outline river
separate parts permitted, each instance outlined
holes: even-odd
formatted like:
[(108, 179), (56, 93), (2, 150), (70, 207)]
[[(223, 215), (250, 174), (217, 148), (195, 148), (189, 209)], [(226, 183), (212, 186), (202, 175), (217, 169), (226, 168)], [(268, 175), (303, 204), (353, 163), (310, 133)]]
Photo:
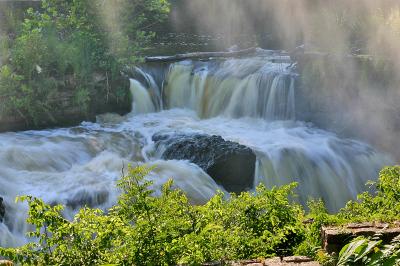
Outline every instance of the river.
[(295, 182), (299, 183), (297, 190), (300, 202), (304, 204), (311, 197), (322, 197), (330, 211), (336, 211), (365, 188), (366, 180), (375, 179), (381, 167), (392, 162), (389, 156), (379, 152), (369, 145), (357, 140), (341, 138), (333, 133), (317, 128), (311, 123), (296, 120), (296, 76), (289, 58), (267, 51), (253, 57), (202, 62), (185, 61), (174, 63), (157, 71), (145, 67), (135, 70), (136, 74), (130, 81), (133, 99), (132, 112), (124, 116), (109, 114), (99, 116), (96, 123), (84, 122), (78, 127), (0, 134), (0, 195), (5, 199), (6, 215), (4, 223), (0, 223), (0, 246), (18, 246), (30, 240), (24, 236), (29, 228), (25, 221), (27, 207), (23, 204), (14, 204), (17, 195), (31, 195), (42, 198), (49, 203), (60, 203), (66, 205), (65, 216), (70, 219), (82, 205), (106, 209), (115, 204), (119, 193), (114, 184), (128, 164), (146, 164), (157, 167), (148, 178), (153, 181), (156, 192), (170, 178), (174, 178), (175, 186), (184, 190), (194, 204), (204, 203), (219, 190), (225, 190), (199, 167), (187, 161), (161, 160), (162, 148), (156, 146), (151, 137), (156, 133), (217, 135), (227, 140), (237, 142), (252, 149), (257, 157), (254, 176), (255, 184), (264, 183), (269, 187)]

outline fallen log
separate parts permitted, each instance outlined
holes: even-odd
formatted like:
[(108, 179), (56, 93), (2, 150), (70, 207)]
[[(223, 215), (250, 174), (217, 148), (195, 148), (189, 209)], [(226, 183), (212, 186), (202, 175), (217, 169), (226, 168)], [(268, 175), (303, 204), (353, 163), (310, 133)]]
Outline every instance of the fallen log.
[(254, 46), (253, 48), (250, 48), (242, 50), (229, 52), (197, 52), (193, 53), (179, 54), (171, 56), (163, 56), (149, 57), (145, 57), (145, 62), (168, 62), (179, 61), (187, 59), (201, 59), (218, 58), (222, 58), (237, 57), (255, 54), (257, 50)]
[[(327, 59), (344, 60), (348, 59), (360, 61), (369, 61), (374, 60), (373, 56), (369, 55), (360, 55), (346, 54), (340, 55), (323, 52), (307, 51), (297, 49), (291, 52), (279, 51), (273, 51), (278, 54), (272, 54), (269, 56), (275, 56), (276, 59), (272, 58), (272, 61), (287, 61), (289, 59), (283, 60), (282, 57), (286, 57), (290, 58), (294, 61), (314, 60)], [(145, 57), (145, 62), (172, 62), (184, 60), (189, 59), (196, 59), (200, 60), (203, 59), (208, 60), (212, 58), (228, 58), (245, 56), (252, 55), (256, 54), (258, 52), (256, 47), (254, 47), (236, 51), (222, 52), (197, 52), (181, 54), (178, 54), (170, 56), (153, 56)]]
[(371, 55), (363, 55), (341, 54), (334, 54), (319, 52), (305, 51), (303, 52), (293, 52), (289, 53), (291, 58), (294, 60), (292, 61), (301, 62), (307, 61), (322, 60), (333, 60), (341, 62), (348, 60), (350, 60), (362, 62), (366, 62), (376, 60), (379, 58), (375, 58)]

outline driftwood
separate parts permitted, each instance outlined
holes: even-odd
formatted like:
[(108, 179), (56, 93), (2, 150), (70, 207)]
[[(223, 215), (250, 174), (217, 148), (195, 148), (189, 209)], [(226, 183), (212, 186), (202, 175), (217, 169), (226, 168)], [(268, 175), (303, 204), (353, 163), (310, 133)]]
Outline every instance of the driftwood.
[(256, 48), (249, 48), (247, 49), (230, 52), (197, 52), (193, 53), (179, 54), (172, 56), (164, 56), (150, 57), (146, 57), (145, 60), (147, 62), (171, 62), (183, 60), (188, 59), (201, 59), (218, 58), (222, 58), (237, 57), (255, 54), (257, 50)]

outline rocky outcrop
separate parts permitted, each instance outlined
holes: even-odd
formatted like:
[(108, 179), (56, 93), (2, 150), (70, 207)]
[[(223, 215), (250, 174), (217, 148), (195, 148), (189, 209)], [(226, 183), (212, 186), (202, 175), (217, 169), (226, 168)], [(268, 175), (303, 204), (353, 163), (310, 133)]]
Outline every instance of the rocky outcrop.
[(153, 140), (158, 148), (158, 150), (162, 150), (162, 158), (168, 160), (188, 160), (202, 168), (206, 172), (219, 184), (223, 186), (229, 192), (240, 192), (253, 188), (256, 157), (253, 151), (247, 147), (231, 141), (225, 141), (221, 136), (197, 135), (169, 135), (157, 134), (153, 136)]
[(400, 223), (396, 222), (393, 224), (382, 223), (372, 222), (367, 222), (363, 223), (355, 223), (340, 227), (323, 227), (321, 231), (322, 235), (323, 247), (328, 253), (333, 253), (334, 251), (337, 255), (341, 249), (348, 243), (353, 239), (359, 236), (364, 236), (368, 237), (377, 236), (385, 243), (389, 243), (392, 239), (399, 235), (400, 235)]
[(11, 261), (7, 260), (0, 260), (0, 266), (12, 266), (15, 264)]
[(293, 256), (291, 257), (287, 257), (279, 258), (279, 257), (262, 260), (257, 259), (257, 260), (230, 261), (217, 262), (205, 263), (201, 265), (205, 266), (220, 266), (224, 265), (235, 266), (320, 266), (319, 263), (307, 257), (301, 256)]
[(0, 197), (0, 222), (3, 222), (5, 215), (5, 208), (4, 201), (2, 197)]

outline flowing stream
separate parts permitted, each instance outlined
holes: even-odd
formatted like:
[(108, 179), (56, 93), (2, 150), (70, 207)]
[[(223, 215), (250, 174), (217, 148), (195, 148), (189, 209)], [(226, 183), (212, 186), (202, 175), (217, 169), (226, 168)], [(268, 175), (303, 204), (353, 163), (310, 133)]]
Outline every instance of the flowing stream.
[(0, 195), (5, 199), (6, 213), (4, 223), (0, 223), (0, 246), (18, 246), (30, 240), (25, 237), (28, 227), (25, 221), (27, 207), (23, 204), (14, 204), (15, 197), (19, 195), (31, 195), (43, 198), (46, 202), (66, 204), (65, 216), (69, 218), (83, 205), (102, 208), (109, 208), (115, 203), (119, 193), (115, 186), (123, 168), (130, 164), (147, 164), (157, 166), (150, 176), (156, 190), (171, 177), (175, 180), (175, 186), (185, 190), (194, 204), (204, 203), (219, 190), (224, 190), (199, 167), (187, 161), (161, 161), (162, 150), (156, 148), (151, 136), (157, 133), (188, 134), (197, 133), (222, 136), (226, 140), (237, 142), (251, 148), (257, 155), (255, 183), (263, 183), (270, 187), (295, 182), (299, 183), (297, 190), (300, 202), (305, 203), (309, 197), (322, 197), (330, 210), (336, 211), (365, 188), (366, 181), (377, 177), (379, 169), (384, 165), (391, 163), (390, 157), (359, 141), (340, 138), (334, 134), (317, 128), (311, 124), (296, 120), (296, 92), (295, 81), (296, 75), (292, 72), (290, 58), (269, 52), (260, 55), (248, 58), (202, 62), (184, 61), (171, 64), (163, 71), (155, 71), (145, 67), (136, 70), (135, 79), (130, 80), (133, 100), (131, 113), (123, 117), (115, 114), (99, 115), (97, 123), (83, 123), (77, 127), (60, 129), (0, 134)]

